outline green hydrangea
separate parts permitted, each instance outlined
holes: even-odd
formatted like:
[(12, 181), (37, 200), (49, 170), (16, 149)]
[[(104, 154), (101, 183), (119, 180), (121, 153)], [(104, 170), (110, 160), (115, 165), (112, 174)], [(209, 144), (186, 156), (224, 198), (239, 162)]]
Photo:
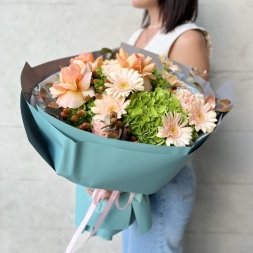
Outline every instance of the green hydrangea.
[(171, 87), (170, 82), (169, 84), (163, 76), (161, 72), (156, 69), (152, 73), (155, 77), (155, 79), (150, 79), (151, 83), (151, 84), (153, 88), (154, 89), (159, 87), (163, 89), (167, 89), (167, 88)]
[(153, 91), (146, 91), (134, 93), (130, 96), (131, 104), (126, 108), (127, 114), (123, 115), (125, 124), (129, 124), (129, 127), (133, 135), (135, 135), (141, 143), (157, 145), (165, 145), (165, 139), (157, 137), (158, 129), (159, 126), (162, 126), (162, 116), (167, 112), (173, 111), (174, 112), (181, 112), (184, 116), (186, 114), (179, 101), (176, 97), (167, 90), (161, 88), (157, 88)]

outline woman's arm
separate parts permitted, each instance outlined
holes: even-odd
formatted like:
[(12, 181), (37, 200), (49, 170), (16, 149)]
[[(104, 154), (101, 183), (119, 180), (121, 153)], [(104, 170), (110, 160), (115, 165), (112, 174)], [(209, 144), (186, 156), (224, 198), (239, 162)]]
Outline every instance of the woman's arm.
[[(208, 74), (209, 72), (209, 58), (205, 43), (205, 42), (201, 33), (197, 30), (190, 30), (185, 32), (180, 36), (178, 38), (174, 43), (171, 48), (168, 56), (170, 59), (186, 65), (191, 66), (197, 68), (200, 72), (204, 72), (206, 70)], [(202, 78), (208, 80), (208, 75)]]

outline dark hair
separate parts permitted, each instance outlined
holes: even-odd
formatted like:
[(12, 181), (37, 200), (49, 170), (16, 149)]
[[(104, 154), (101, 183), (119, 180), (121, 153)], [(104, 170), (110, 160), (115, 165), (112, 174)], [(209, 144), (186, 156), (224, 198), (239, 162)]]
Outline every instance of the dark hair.
[[(157, 0), (157, 2), (159, 10), (159, 14), (162, 22), (163, 32), (167, 33), (173, 30), (177, 26), (187, 22), (193, 22), (196, 20), (198, 13), (198, 0)], [(147, 10), (145, 10), (142, 22), (142, 27), (144, 28), (149, 26), (150, 22), (150, 18)]]

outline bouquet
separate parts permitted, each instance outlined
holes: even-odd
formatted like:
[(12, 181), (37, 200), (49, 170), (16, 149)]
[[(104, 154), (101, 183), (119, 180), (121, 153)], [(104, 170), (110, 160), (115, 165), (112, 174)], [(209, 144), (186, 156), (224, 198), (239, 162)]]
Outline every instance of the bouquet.
[[(175, 176), (190, 159), (195, 151), (214, 133), (224, 116), (233, 107), (233, 94), (228, 83), (215, 92), (210, 87), (209, 83), (203, 80), (200, 73), (195, 69), (173, 62), (163, 56), (159, 57), (151, 53), (122, 43), (118, 53), (109, 49), (58, 60), (32, 68), (26, 63), (21, 76), (23, 95), (21, 95), (21, 110), (28, 137), (33, 146), (58, 174), (72, 181), (77, 184), (77, 224), (79, 225), (85, 213), (90, 211), (89, 222), (85, 221), (80, 230), (93, 230), (92, 235), (97, 234), (107, 239), (128, 226), (136, 219), (140, 228), (141, 233), (145, 233), (151, 225), (148, 194), (154, 193)], [(92, 211), (87, 209), (92, 200), (86, 192), (84, 187), (117, 191), (113, 200), (97, 202), (92, 206)], [(127, 205), (119, 213), (113, 205), (114, 200), (119, 210), (121, 205)], [(93, 198), (99, 200), (103, 193), (98, 190)], [(122, 216), (123, 212), (124, 219), (120, 223), (117, 215)], [(136, 193), (131, 195), (128, 202), (128, 193)], [(101, 221), (101, 213), (105, 215)]]

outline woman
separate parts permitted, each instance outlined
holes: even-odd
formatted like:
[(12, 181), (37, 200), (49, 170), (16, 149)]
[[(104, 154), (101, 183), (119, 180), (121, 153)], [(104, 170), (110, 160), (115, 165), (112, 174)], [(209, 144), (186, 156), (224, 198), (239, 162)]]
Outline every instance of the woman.
[[(209, 71), (209, 62), (210, 44), (207, 32), (193, 23), (197, 16), (198, 4), (198, 0), (132, 0), (132, 6), (145, 9), (142, 25), (142, 29), (135, 32), (130, 39), (128, 43), (160, 55), (166, 55), (171, 59), (186, 65), (196, 67), (200, 72)], [(143, 235), (139, 234), (138, 227), (136, 223), (130, 226), (127, 230), (123, 231), (123, 253), (182, 253), (182, 240), (186, 225), (190, 217), (194, 201), (195, 181), (194, 171), (190, 165), (186, 165), (172, 181), (168, 183), (156, 193), (150, 196), (151, 207), (152, 211), (152, 220), (153, 224), (151, 230), (147, 233)]]

